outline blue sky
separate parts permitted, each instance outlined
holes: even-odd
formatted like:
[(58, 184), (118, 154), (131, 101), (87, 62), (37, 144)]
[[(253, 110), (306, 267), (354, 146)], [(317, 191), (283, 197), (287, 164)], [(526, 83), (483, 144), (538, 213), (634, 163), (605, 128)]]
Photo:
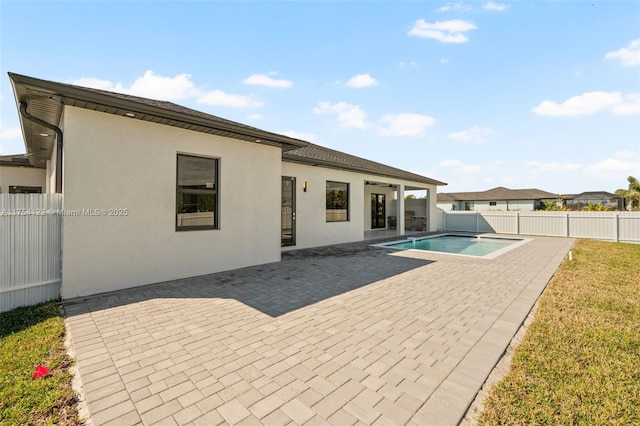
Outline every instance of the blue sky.
[(476, 191), (501, 186), (512, 188), (536, 188), (556, 193), (625, 189), (629, 174), (640, 178), (640, 3), (636, 1), (455, 2), (273, 1), (124, 2), (41, 2), (1, 0), (0, 9), (0, 155), (24, 152), (17, 112), (7, 72), (167, 100), (231, 120), (292, 136), (450, 183), (441, 192)]

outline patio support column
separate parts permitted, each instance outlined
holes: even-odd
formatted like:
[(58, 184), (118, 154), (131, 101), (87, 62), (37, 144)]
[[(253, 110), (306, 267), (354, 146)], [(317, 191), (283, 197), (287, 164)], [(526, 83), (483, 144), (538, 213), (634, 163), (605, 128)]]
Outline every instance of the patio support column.
[(405, 204), (404, 185), (400, 184), (397, 187), (397, 195), (398, 199), (396, 217), (397, 215), (397, 235), (405, 235), (405, 217), (404, 219)]
[(431, 217), (430, 196), (430, 191), (429, 189), (425, 189), (425, 222), (423, 225), (423, 231), (429, 232), (431, 231), (430, 227)]

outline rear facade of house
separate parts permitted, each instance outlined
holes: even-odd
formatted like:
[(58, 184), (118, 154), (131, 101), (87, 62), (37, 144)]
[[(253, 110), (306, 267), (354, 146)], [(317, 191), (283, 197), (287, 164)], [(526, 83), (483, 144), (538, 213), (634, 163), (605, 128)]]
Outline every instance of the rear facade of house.
[(393, 227), (399, 235), (405, 232), (404, 192), (410, 190), (426, 191), (424, 230), (435, 230), (436, 189), (442, 182), (298, 140), (230, 121), (169, 103), (10, 74), (21, 122), (30, 168), (39, 171), (41, 191), (63, 193), (62, 232), (62, 298), (69, 298), (279, 261), (281, 251), (362, 240), (367, 232)]

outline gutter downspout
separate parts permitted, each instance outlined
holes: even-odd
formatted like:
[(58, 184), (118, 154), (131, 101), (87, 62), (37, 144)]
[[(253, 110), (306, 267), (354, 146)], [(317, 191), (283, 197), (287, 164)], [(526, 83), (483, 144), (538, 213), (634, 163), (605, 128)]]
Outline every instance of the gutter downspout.
[(33, 116), (27, 112), (27, 102), (21, 102), (19, 110), (23, 117), (35, 123), (54, 131), (56, 134), (57, 149), (56, 156), (56, 193), (62, 193), (62, 160), (63, 134), (61, 129), (38, 118)]

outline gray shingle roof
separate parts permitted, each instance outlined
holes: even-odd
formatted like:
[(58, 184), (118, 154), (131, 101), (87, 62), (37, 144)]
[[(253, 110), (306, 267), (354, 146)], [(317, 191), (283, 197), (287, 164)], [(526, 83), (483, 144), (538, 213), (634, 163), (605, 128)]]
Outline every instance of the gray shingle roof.
[(614, 198), (619, 198), (619, 196), (606, 191), (589, 191), (578, 194), (568, 194), (563, 197), (568, 200), (578, 199), (582, 199), (591, 197)]
[(311, 144), (306, 147), (300, 148), (283, 153), (283, 160), (286, 161), (326, 167), (372, 174), (377, 176), (388, 177), (429, 184), (436, 185), (446, 185), (446, 183), (420, 175), (355, 156), (313, 144)]
[(503, 187), (497, 187), (486, 191), (478, 192), (437, 193), (437, 201), (441, 202), (452, 201), (495, 201), (518, 200), (529, 200), (552, 199), (557, 199), (559, 195), (537, 189), (511, 189)]
[[(119, 93), (39, 79), (9, 72), (17, 104), (26, 103), (30, 114), (38, 119), (55, 126), (59, 125), (63, 105), (67, 105), (164, 125), (252, 142), (274, 146), (287, 150), (306, 146), (307, 142), (225, 119), (169, 102), (150, 99)], [(27, 151), (34, 154), (30, 160), (36, 167), (49, 158), (53, 139), (42, 140), (37, 136), (43, 132), (41, 127), (20, 116)], [(40, 147), (47, 151), (41, 152)]]
[[(151, 99), (125, 94), (38, 79), (13, 73), (8, 73), (13, 84), (17, 102), (28, 102), (31, 115), (38, 116), (35, 106), (42, 104), (44, 110), (56, 108), (61, 111), (61, 105), (69, 105), (78, 107), (206, 133), (210, 133), (253, 142), (278, 146), (283, 149), (283, 160), (288, 161), (353, 171), (435, 185), (446, 185), (446, 183), (410, 172), (316, 145), (300, 140), (225, 119), (169, 102)], [(53, 143), (52, 137), (42, 141), (38, 139), (38, 129), (25, 132), (27, 138), (26, 143), (28, 150), (35, 152), (47, 160)], [(48, 117), (42, 116), (38, 118), (57, 126), (60, 114)], [(24, 127), (32, 125), (20, 117)]]
[(8, 155), (0, 156), (0, 165), (4, 166), (27, 167), (32, 167), (26, 154), (17, 154), (13, 155)]

